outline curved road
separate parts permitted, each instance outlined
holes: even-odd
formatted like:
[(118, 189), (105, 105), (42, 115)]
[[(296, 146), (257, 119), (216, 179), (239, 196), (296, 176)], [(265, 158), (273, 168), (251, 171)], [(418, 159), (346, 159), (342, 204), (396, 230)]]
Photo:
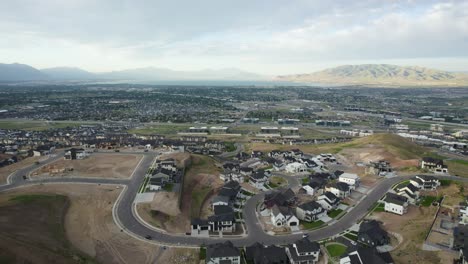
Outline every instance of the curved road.
[[(10, 175), (8, 183), (0, 186), (0, 192), (23, 186), (35, 184), (62, 183), (118, 184), (126, 187), (115, 204), (115, 222), (131, 235), (142, 239), (149, 234), (154, 241), (162, 244), (184, 246), (198, 246), (230, 240), (237, 246), (247, 246), (257, 242), (268, 244), (282, 244), (291, 243), (302, 237), (302, 234), (279, 235), (273, 236), (265, 233), (257, 218), (256, 207), (263, 199), (265, 193), (260, 193), (247, 200), (243, 210), (243, 214), (248, 234), (244, 236), (221, 238), (205, 238), (170, 234), (151, 229), (147, 227), (137, 219), (132, 210), (135, 198), (141, 183), (156, 154), (152, 152), (139, 153), (145, 156), (135, 170), (131, 179), (113, 179), (91, 178), (52, 178), (33, 180), (23, 180), (23, 175), (26, 175), (44, 165), (50, 163), (63, 157), (63, 153), (49, 158), (38, 165), (34, 164), (25, 168), (21, 169)], [(377, 201), (395, 184), (411, 176), (399, 176), (391, 178), (384, 179), (368, 193), (366, 197), (341, 218), (333, 224), (319, 229), (306, 232), (312, 240), (318, 240), (336, 235), (349, 228), (365, 216), (373, 204)], [(275, 175), (288, 179), (289, 188), (301, 184), (296, 178), (282, 174), (276, 173)], [(452, 176), (436, 176), (440, 178), (468, 182), (468, 178), (463, 178)]]

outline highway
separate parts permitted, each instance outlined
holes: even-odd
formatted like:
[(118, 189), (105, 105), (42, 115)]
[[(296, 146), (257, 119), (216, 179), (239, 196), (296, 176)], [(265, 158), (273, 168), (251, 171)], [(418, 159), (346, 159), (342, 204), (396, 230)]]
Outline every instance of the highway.
[[(81, 183), (94, 184), (115, 184), (124, 186), (124, 190), (115, 204), (114, 221), (126, 232), (133, 236), (142, 239), (149, 234), (153, 240), (146, 240), (150, 243), (164, 244), (170, 246), (200, 246), (230, 240), (237, 246), (248, 246), (257, 241), (268, 245), (273, 244), (284, 244), (291, 243), (302, 237), (302, 233), (285, 235), (270, 235), (265, 233), (257, 218), (256, 211), (257, 205), (262, 202), (265, 193), (260, 193), (247, 200), (243, 210), (243, 214), (247, 231), (246, 236), (234, 236), (221, 238), (191, 237), (193, 236), (171, 234), (149, 228), (139, 221), (132, 210), (138, 189), (154, 159), (158, 153), (152, 152), (142, 152), (137, 154), (145, 155), (130, 179), (114, 179), (69, 177), (24, 180), (22, 175), (29, 175), (33, 170), (64, 157), (62, 152), (43, 161), (39, 165), (35, 164), (19, 170), (10, 175), (8, 183), (0, 186), (0, 192), (9, 190), (19, 187), (37, 184), (77, 184)], [(394, 184), (407, 179), (412, 176), (398, 176), (396, 177), (383, 179), (366, 195), (364, 199), (333, 224), (307, 233), (312, 240), (318, 240), (339, 234), (352, 226), (363, 218), (371, 208)], [(296, 187), (301, 184), (298, 179), (281, 173), (274, 174), (287, 179), (289, 187)], [(468, 182), (468, 179), (454, 176), (437, 176), (437, 178)]]

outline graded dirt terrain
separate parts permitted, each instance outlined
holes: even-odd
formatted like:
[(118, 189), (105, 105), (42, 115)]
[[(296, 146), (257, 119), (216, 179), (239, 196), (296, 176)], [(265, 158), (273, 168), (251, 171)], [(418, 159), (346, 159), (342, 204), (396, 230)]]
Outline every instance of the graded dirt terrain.
[(119, 178), (129, 178), (140, 161), (142, 157), (141, 155), (121, 154), (91, 154), (89, 157), (82, 160), (66, 160), (62, 159), (42, 167), (31, 174), (32, 176), (45, 177), (60, 177), (67, 176), (74, 177)]
[(400, 234), (403, 238), (403, 242), (393, 251), (391, 253), (395, 263), (452, 263), (445, 261), (451, 258), (451, 254), (449, 255), (443, 251), (435, 252), (422, 250), (422, 245), (434, 219), (437, 208), (432, 206), (430, 207), (422, 207), (410, 206), (407, 213), (402, 216), (385, 212), (373, 213), (371, 217), (384, 223), (384, 229)]
[[(53, 185), (39, 185), (20, 189), (0, 194), (0, 205), (7, 203), (10, 197), (20, 194), (54, 194), (67, 195), (69, 202), (68, 210), (62, 207), (55, 210), (53, 215), (63, 215), (66, 237), (77, 251), (89, 256), (99, 263), (198, 263), (198, 249), (177, 249), (169, 248), (165, 249), (147, 242), (135, 239), (120, 230), (113, 220), (112, 213), (112, 206), (120, 193), (121, 189), (110, 185), (73, 185), (55, 184)], [(22, 230), (29, 230), (28, 226), (41, 225), (36, 236), (26, 232), (29, 241), (33, 246), (26, 247), (27, 251), (20, 251), (20, 255), (29, 259), (36, 258), (42, 254), (47, 254), (44, 258), (49, 259), (56, 256), (43, 248), (55, 247), (67, 239), (57, 239), (54, 234), (44, 233), (45, 225), (43, 221), (36, 224), (45, 214), (40, 217), (36, 216), (37, 208), (33, 210), (25, 210), (15, 209), (24, 220), (21, 228), (17, 227), (18, 233)], [(6, 220), (1, 213), (2, 228)], [(16, 237), (12, 237), (13, 242), (21, 244)], [(56, 263), (77, 263), (65, 260)], [(32, 263), (54, 263), (48, 262), (32, 261)], [(11, 251), (11, 241), (6, 248)], [(15, 221), (11, 225), (23, 222)], [(9, 253), (10, 258), (16, 254)], [(52, 243), (47, 242), (52, 238)], [(1, 239), (0, 243), (7, 240)]]

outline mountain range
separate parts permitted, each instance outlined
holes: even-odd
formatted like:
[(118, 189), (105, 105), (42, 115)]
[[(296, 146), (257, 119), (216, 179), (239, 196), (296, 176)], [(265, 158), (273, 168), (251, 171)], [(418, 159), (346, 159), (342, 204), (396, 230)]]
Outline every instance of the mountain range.
[(110, 80), (133, 81), (147, 81), (170, 80), (263, 80), (266, 78), (258, 74), (248, 72), (233, 68), (227, 68), (216, 70), (208, 69), (197, 71), (179, 71), (163, 68), (150, 67), (99, 73), (93, 73), (74, 67), (59, 67), (43, 69), (40, 70), (28, 65), (15, 63), (13, 64), (0, 64), (0, 81), (8, 82), (23, 81), (58, 81), (71, 80), (75, 81), (86, 80)]
[(180, 71), (164, 68), (149, 67), (98, 73), (93, 73), (74, 67), (57, 67), (40, 70), (28, 65), (16, 63), (12, 64), (0, 64), (0, 82), (42, 81), (104, 81), (108, 80), (129, 82), (134, 81), (206, 81), (210, 80), (245, 81), (283, 81), (307, 84), (338, 85), (390, 86), (468, 86), (468, 72), (450, 72), (414, 66), (401, 66), (385, 64), (344, 65), (316, 72), (304, 74), (282, 75), (274, 77), (264, 76), (234, 68), (226, 68), (217, 70), (207, 69), (196, 71)]
[(345, 65), (327, 69), (321, 71), (305, 74), (284, 75), (275, 77), (277, 80), (298, 82), (305, 83), (313, 83), (347, 85), (351, 84), (358, 85), (397, 86), (464, 86), (468, 85), (468, 74), (461, 72), (450, 72), (438, 70), (415, 66), (401, 66), (385, 64), (364, 64), (360, 65)]

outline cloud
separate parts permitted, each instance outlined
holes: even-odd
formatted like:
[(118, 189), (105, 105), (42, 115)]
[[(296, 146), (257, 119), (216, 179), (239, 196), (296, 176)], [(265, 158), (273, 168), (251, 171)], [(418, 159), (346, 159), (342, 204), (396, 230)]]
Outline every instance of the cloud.
[(106, 70), (145, 66), (169, 67), (179, 69), (194, 69), (231, 66), (266, 73), (281, 73), (292, 69), (304, 71), (318, 66), (350, 61), (369, 60), (378, 61), (393, 60), (424, 62), (432, 58), (455, 58), (458, 66), (463, 65), (460, 60), (468, 57), (468, 3), (464, 1), (382, 1), (378, 0), (358, 1), (283, 1), (277, 0), (263, 1), (221, 1), (217, 0), (197, 1), (148, 1), (112, 0), (102, 1), (80, 0), (59, 1), (55, 0), (34, 1), (18, 0), (9, 2), (0, 11), (0, 58), (10, 62), (17, 61), (41, 67), (64, 65), (75, 65), (91, 70)]

